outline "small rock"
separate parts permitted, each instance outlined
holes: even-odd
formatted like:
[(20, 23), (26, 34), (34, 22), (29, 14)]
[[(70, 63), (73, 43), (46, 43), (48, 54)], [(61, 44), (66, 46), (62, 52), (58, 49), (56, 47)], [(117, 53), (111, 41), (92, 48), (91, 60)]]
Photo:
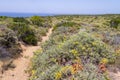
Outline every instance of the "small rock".
[(13, 74), (10, 76), (14, 77), (16, 75)]

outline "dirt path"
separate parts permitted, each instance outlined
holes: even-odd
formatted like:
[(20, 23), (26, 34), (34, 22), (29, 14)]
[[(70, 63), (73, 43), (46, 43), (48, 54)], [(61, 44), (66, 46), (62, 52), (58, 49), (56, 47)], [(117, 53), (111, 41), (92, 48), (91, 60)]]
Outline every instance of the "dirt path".
[[(33, 56), (33, 52), (39, 49), (41, 47), (39, 46), (27, 46), (21, 45), (21, 46), (24, 50), (22, 54), (23, 56), (17, 59), (13, 62), (16, 66), (16, 68), (12, 70), (10, 70), (4, 71), (6, 72), (2, 75), (2, 79), (1, 77), (0, 80), (28, 80), (29, 79), (29, 75), (30, 74), (26, 73), (26, 69), (27, 70), (29, 66), (30, 60)], [(49, 36), (52, 32), (52, 28), (50, 28), (47, 34), (47, 35), (42, 37), (42, 41), (40, 42), (46, 42), (44, 41), (48, 40)]]
[(109, 74), (112, 79), (113, 80), (120, 80), (120, 72), (119, 71), (115, 73), (113, 72), (109, 72)]

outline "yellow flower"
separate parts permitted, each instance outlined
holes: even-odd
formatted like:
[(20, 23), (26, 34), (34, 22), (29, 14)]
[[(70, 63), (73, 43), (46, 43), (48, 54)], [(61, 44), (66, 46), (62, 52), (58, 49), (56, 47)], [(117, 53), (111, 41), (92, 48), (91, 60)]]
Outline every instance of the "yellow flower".
[(55, 58), (51, 58), (51, 61), (56, 62), (56, 59)]
[(62, 75), (60, 74), (62, 73), (58, 72), (55, 74), (55, 79), (58, 80), (60, 79)]
[(108, 59), (104, 58), (103, 58), (100, 63), (108, 64), (106, 63), (108, 63)]
[(32, 70), (32, 75), (36, 74), (35, 73), (35, 70)]
[(71, 65), (70, 70), (71, 70), (71, 74), (75, 74), (77, 72), (75, 70)]
[(92, 45), (95, 46), (96, 44), (96, 42), (92, 42)]
[(83, 47), (82, 46), (82, 50), (85, 50), (87, 48)]
[(74, 44), (78, 45), (80, 43), (78, 42), (74, 42)]
[(62, 68), (61, 71), (62, 72), (68, 71), (66, 70), (69, 69), (69, 66), (66, 66)]
[(78, 53), (78, 51), (74, 49), (70, 51), (73, 55), (74, 54), (75, 57)]

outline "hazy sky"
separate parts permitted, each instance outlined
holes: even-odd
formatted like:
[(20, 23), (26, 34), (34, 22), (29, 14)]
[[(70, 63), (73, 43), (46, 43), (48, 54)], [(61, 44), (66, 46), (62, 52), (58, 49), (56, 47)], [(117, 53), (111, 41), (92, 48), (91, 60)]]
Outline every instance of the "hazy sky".
[(103, 13), (120, 13), (120, 0), (0, 0), (0, 12), (22, 12), (29, 13), (27, 12), (36, 13), (61, 13), (68, 14), (66, 13), (73, 14), (88, 14)]

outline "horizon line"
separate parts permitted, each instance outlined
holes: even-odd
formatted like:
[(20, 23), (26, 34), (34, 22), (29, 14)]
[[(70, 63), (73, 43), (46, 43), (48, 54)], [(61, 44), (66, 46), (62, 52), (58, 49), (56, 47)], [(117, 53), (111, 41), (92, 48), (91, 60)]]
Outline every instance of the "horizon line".
[(65, 15), (63, 14), (67, 15), (71, 14), (69, 15), (84, 15), (89, 14), (87, 15), (91, 14), (95, 15), (93, 14), (104, 14), (102, 15), (107, 14), (120, 14), (120, 13), (48, 13), (36, 12), (0, 12), (1, 13), (11, 13), (24, 14), (59, 14), (57, 15), (61, 14)]

